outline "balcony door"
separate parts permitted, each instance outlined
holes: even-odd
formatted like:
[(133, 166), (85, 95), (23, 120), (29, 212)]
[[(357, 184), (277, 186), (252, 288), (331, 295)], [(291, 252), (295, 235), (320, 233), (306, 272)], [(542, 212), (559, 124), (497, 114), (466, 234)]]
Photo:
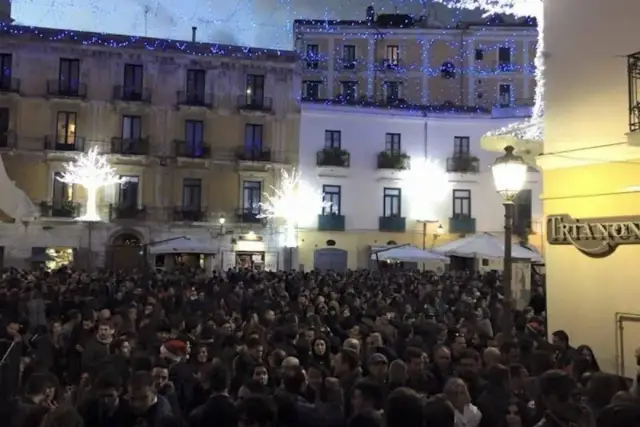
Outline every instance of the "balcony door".
[(55, 172), (53, 175), (52, 204), (53, 209), (59, 209), (63, 208), (65, 204), (73, 200), (73, 185), (61, 181), (63, 174), (60, 172)]
[(127, 99), (142, 99), (143, 89), (143, 80), (144, 70), (142, 65), (136, 64), (125, 64), (124, 68), (123, 91), (123, 97)]
[(260, 214), (260, 207), (262, 191), (262, 183), (259, 181), (243, 181), (243, 198), (242, 202), (243, 210), (243, 214), (247, 215), (256, 216)]
[(185, 125), (185, 139), (186, 147), (190, 155), (197, 157), (201, 157), (203, 149), (204, 127), (204, 123), (202, 121), (192, 120), (186, 120)]
[(59, 91), (61, 94), (78, 95), (79, 91), (80, 73), (80, 63), (79, 59), (60, 58), (59, 67)]
[(122, 140), (137, 141), (141, 139), (141, 116), (134, 116), (124, 115), (122, 122)]
[(245, 129), (245, 136), (244, 145), (245, 153), (254, 156), (258, 156), (262, 153), (263, 149), (263, 125), (253, 124), (246, 124)]
[(186, 93), (187, 101), (196, 102), (203, 102), (205, 96), (206, 74), (205, 70), (191, 69), (187, 70)]
[(262, 106), (264, 102), (265, 77), (263, 75), (247, 74), (246, 90), (247, 100), (247, 104), (253, 106)]
[(57, 116), (56, 133), (55, 141), (56, 145), (55, 149), (66, 150), (64, 149), (73, 150), (75, 145), (76, 139), (77, 113), (73, 112), (58, 112)]
[(119, 207), (125, 209), (135, 209), (138, 207), (139, 191), (139, 176), (121, 176), (122, 181), (119, 185), (118, 198)]
[(465, 157), (469, 157), (470, 153), (470, 137), (456, 136), (454, 138), (454, 151), (453, 155), (458, 158)]
[(202, 183), (201, 179), (185, 178), (183, 181), (182, 207), (183, 211), (196, 212), (201, 212), (202, 187)]

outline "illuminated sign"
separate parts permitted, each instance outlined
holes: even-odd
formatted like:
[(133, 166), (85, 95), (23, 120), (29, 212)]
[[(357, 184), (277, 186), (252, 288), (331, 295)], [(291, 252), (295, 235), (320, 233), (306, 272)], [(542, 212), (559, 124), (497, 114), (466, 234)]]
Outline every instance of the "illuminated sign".
[(552, 245), (572, 245), (586, 255), (593, 257), (604, 257), (610, 255), (619, 245), (640, 244), (640, 217), (620, 217), (598, 218), (575, 219), (568, 215), (555, 215), (547, 217), (547, 242)]

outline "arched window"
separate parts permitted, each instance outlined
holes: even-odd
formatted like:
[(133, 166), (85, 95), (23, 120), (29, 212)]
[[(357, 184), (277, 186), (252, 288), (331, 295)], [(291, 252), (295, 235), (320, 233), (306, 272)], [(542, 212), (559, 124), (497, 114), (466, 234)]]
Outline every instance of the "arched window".
[(135, 235), (130, 233), (124, 233), (117, 236), (113, 239), (113, 244), (121, 246), (140, 246), (141, 242), (139, 238)]
[(387, 245), (397, 245), (396, 241), (392, 240), (391, 240), (387, 242)]
[(456, 76), (456, 69), (455, 65), (451, 62), (449, 61), (445, 61), (441, 66), (440, 73), (441, 71), (441, 77), (444, 79), (454, 79)]
[(335, 240), (330, 239), (326, 241), (326, 246), (331, 247), (335, 246), (336, 244)]

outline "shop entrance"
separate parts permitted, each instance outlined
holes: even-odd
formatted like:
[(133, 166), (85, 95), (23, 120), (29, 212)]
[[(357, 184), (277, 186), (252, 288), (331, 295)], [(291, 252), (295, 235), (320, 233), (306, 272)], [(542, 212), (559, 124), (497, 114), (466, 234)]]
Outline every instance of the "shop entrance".
[(107, 251), (106, 266), (116, 271), (123, 270), (143, 269), (145, 266), (145, 261), (144, 250), (141, 238), (132, 232), (127, 232), (116, 235), (112, 240), (112, 242)]
[(236, 268), (243, 268), (259, 270), (263, 270), (265, 261), (265, 252), (235, 252), (236, 262)]

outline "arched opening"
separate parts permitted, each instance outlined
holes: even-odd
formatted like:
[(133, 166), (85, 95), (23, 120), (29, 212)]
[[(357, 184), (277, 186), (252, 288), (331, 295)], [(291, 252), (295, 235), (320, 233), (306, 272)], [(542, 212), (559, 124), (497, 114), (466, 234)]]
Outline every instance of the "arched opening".
[(140, 235), (136, 231), (128, 230), (117, 233), (111, 238), (111, 244), (107, 251), (107, 256), (105, 266), (117, 271), (126, 270), (141, 269), (145, 267), (145, 249)]

